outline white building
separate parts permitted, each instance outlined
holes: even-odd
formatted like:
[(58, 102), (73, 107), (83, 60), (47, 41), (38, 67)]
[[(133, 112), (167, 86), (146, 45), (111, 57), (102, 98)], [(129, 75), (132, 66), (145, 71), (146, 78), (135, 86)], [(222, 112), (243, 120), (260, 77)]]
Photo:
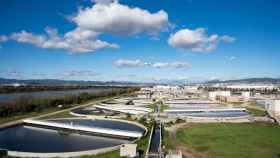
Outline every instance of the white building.
[(142, 98), (151, 99), (149, 98), (157, 99), (170, 98), (174, 98), (183, 97), (185, 94), (184, 88), (177, 86), (170, 86), (158, 85), (151, 88), (141, 88), (141, 90), (136, 94), (138, 94), (138, 98)]
[(199, 88), (198, 86), (184, 86), (184, 89), (186, 93), (199, 93), (198, 87)]
[(179, 150), (175, 151), (169, 151), (169, 152), (166, 156), (165, 158), (183, 158), (182, 152)]
[(252, 95), (253, 94), (249, 91), (243, 91), (242, 93), (241, 91), (241, 96), (245, 97), (246, 98), (250, 98)]
[(152, 91), (148, 90), (141, 90), (137, 92), (137, 98), (144, 99), (151, 99), (152, 97)]
[(226, 88), (239, 89), (257, 89), (261, 90), (266, 89), (272, 89), (277, 88), (277, 86), (270, 84), (237, 84), (233, 85), (229, 85), (225, 86)]
[(223, 97), (231, 96), (231, 91), (212, 91), (208, 92), (208, 95), (209, 99), (214, 100), (216, 100), (216, 97), (219, 96), (225, 96)]
[(269, 100), (265, 101), (265, 107), (268, 113), (272, 114), (273, 115), (280, 115), (280, 100)]
[(132, 158), (137, 156), (137, 144), (124, 144), (120, 146), (120, 157), (127, 157)]

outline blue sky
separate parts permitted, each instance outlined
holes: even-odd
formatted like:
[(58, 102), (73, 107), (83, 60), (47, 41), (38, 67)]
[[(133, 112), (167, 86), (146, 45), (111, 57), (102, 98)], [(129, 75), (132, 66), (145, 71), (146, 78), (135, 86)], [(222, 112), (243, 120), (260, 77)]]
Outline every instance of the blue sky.
[(215, 0), (123, 0), (116, 1), (108, 0), (58, 0), (45, 1), (41, 0), (2, 0), (0, 4), (0, 77), (24, 79), (34, 78), (39, 79), (49, 78), (73, 80), (95, 80), (108, 81), (112, 80), (143, 81), (172, 80), (182, 80), (233, 79), (251, 77), (280, 77), (280, 44), (280, 14), (279, 10), (280, 0), (231, 0), (227, 1)]

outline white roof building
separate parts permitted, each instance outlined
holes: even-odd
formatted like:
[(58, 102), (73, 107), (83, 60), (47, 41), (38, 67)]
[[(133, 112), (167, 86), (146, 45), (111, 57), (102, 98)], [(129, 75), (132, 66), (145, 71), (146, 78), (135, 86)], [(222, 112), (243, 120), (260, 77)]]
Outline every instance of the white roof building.
[(216, 97), (219, 96), (231, 96), (231, 92), (229, 91), (210, 91), (209, 93), (209, 97), (208, 95), (209, 99), (214, 100), (216, 100)]
[(122, 144), (120, 147), (120, 157), (127, 157), (132, 158), (137, 156), (137, 144)]

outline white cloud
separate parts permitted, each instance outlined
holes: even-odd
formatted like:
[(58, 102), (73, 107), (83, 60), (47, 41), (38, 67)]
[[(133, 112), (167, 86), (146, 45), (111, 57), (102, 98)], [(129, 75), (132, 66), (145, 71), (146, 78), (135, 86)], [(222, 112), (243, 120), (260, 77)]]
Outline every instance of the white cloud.
[(177, 62), (170, 62), (172, 63), (164, 62), (157, 62), (152, 64), (152, 67), (157, 68), (189, 68), (192, 66), (188, 63), (182, 62), (175, 61)]
[(206, 33), (206, 29), (204, 28), (198, 28), (194, 30), (189, 29), (185, 28), (187, 29), (182, 29), (178, 31), (174, 34), (171, 34), (168, 40), (168, 44), (173, 47), (176, 48), (180, 48), (184, 50), (189, 50), (193, 52), (210, 52), (216, 49), (220, 41), (227, 42), (227, 43), (234, 42), (234, 38), (227, 35), (221, 37), (216, 34), (211, 35), (207, 35)]
[(99, 33), (89, 30), (84, 30), (80, 28), (77, 28), (73, 30), (66, 33), (64, 34), (66, 35), (64, 35), (66, 39), (70, 39), (78, 41), (83, 40), (92, 39), (96, 39), (99, 34)]
[(233, 37), (226, 35), (225, 35), (221, 37), (221, 40), (228, 43), (232, 43), (235, 42), (236, 39)]
[(64, 49), (73, 53), (80, 53), (93, 52), (100, 49), (107, 48), (116, 48), (120, 47), (116, 44), (112, 44), (105, 41), (102, 41), (98, 39), (96, 39), (97, 33), (87, 30), (82, 30), (78, 28), (69, 32), (68, 32), (63, 36), (59, 35), (57, 30), (48, 27), (45, 29), (46, 33), (47, 34), (35, 34), (24, 31), (24, 30), (18, 33), (14, 33), (11, 35), (11, 39), (18, 41), (16, 42), (32, 44), (36, 46), (41, 48), (58, 49)]
[[(0, 35), (0, 43), (5, 42), (8, 40), (8, 37), (4, 35)], [(0, 46), (0, 50), (2, 48), (1, 44)]]
[(115, 34), (120, 35), (133, 35), (144, 32), (149, 34), (154, 35), (161, 31), (165, 31), (168, 26), (168, 15), (165, 11), (161, 10), (155, 13), (150, 13), (149, 11), (139, 8), (135, 7), (133, 8), (125, 5), (119, 4), (117, 0), (113, 2), (109, 0), (95, 0), (96, 4), (91, 7), (80, 9), (77, 15), (71, 19), (81, 28), (94, 31), (94, 32)]
[(40, 46), (46, 41), (46, 37), (41, 35), (34, 35), (31, 33), (27, 32), (23, 30), (24, 31), (22, 31), (18, 33), (13, 33), (10, 37), (18, 42), (25, 43), (29, 43), (35, 45), (39, 47)]
[(92, 2), (97, 3), (108, 4), (113, 2), (117, 0), (92, 0)]
[[(13, 33), (8, 37), (11, 39), (21, 43), (25, 43), (34, 45), (39, 48), (56, 49), (62, 49), (72, 53), (80, 53), (93, 52), (100, 49), (109, 48), (119, 48), (119, 45), (100, 40), (98, 36), (105, 33), (123, 35), (134, 35), (140, 33), (146, 33), (154, 37), (156, 36), (158, 32), (168, 30), (168, 16), (166, 12), (161, 10), (155, 13), (151, 13), (148, 11), (135, 7), (133, 8), (125, 5), (119, 4), (117, 0), (92, 0), (95, 4), (91, 7), (80, 9), (76, 16), (72, 17), (71, 19), (77, 26), (76, 28), (59, 36), (57, 29), (47, 28), (45, 29), (45, 33), (39, 34), (35, 34), (24, 30), (20, 32)], [(9, 39), (5, 36), (0, 36), (0, 42)]]
[(120, 59), (116, 61), (115, 64), (116, 65), (119, 67), (141, 67), (149, 64), (146, 63), (141, 61), (142, 60), (136, 59), (138, 60), (132, 60)]
[(231, 61), (236, 60), (238, 58), (234, 56), (232, 56), (228, 59)]
[(138, 59), (134, 60), (120, 59), (116, 61), (115, 64), (116, 65), (119, 67), (144, 67), (144, 66), (156, 68), (173, 68), (177, 69), (182, 68), (189, 68), (192, 66), (189, 63), (176, 61), (174, 62), (159, 62), (151, 63), (142, 61)]
[(4, 35), (0, 35), (0, 42), (6, 42), (8, 39), (8, 37)]

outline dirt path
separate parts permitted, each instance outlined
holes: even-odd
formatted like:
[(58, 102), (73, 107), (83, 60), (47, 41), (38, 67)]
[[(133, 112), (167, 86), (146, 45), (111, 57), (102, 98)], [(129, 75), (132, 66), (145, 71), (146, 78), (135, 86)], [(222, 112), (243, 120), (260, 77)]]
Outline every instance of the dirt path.
[(176, 137), (176, 133), (178, 129), (183, 128), (190, 128), (192, 125), (188, 123), (182, 123), (174, 125), (173, 126), (167, 129), (167, 132), (168, 130), (171, 138), (172, 141), (173, 139), (173, 145), (174, 143), (176, 147), (174, 148), (177, 150), (181, 150), (182, 153), (185, 158), (207, 158), (207, 156), (192, 149), (187, 147), (186, 145), (179, 142)]

